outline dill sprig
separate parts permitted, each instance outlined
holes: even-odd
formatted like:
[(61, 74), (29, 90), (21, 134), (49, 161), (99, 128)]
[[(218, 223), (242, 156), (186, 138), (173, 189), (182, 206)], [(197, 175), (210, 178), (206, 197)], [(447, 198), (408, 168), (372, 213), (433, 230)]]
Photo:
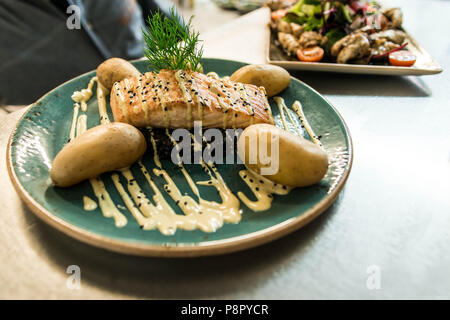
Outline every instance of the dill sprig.
[(145, 42), (144, 52), (149, 64), (148, 66), (149, 70), (158, 71), (162, 69), (185, 70), (201, 71), (201, 66), (200, 62), (203, 52), (202, 45), (198, 49), (199, 33), (191, 30), (191, 25), (192, 17), (186, 25), (183, 18), (179, 16), (173, 6), (169, 13), (169, 17), (162, 18), (161, 14), (158, 10), (152, 17), (148, 16), (148, 24), (147, 28), (142, 30)]

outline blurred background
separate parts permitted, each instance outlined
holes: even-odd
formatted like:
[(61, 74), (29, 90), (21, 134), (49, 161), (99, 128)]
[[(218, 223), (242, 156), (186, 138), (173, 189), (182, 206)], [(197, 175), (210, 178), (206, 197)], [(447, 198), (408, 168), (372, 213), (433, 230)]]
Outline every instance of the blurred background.
[(265, 0), (85, 0), (0, 0), (0, 84), (0, 112), (11, 112), (17, 109), (16, 107), (30, 104), (55, 87), (76, 76), (94, 69), (103, 60), (113, 56), (128, 59), (135, 59), (143, 57), (143, 42), (141, 30), (145, 25), (146, 19), (159, 9), (165, 15), (173, 5), (187, 21), (192, 15), (194, 28), (201, 33), (207, 32), (261, 6)]

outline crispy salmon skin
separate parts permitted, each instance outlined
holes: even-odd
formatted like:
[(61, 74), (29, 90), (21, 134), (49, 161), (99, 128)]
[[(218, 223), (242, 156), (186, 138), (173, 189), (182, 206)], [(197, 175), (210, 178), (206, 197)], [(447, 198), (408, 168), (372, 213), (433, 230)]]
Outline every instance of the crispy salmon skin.
[(143, 74), (138, 77), (128, 78), (114, 84), (111, 91), (110, 102), (115, 121), (128, 123), (137, 127), (176, 128), (192, 128), (194, 121), (202, 121), (202, 126), (208, 128), (243, 128), (255, 123), (273, 123), (271, 111), (264, 88), (248, 84), (237, 83), (226, 79), (220, 79), (200, 73), (181, 70), (162, 70), (158, 73), (150, 72)]

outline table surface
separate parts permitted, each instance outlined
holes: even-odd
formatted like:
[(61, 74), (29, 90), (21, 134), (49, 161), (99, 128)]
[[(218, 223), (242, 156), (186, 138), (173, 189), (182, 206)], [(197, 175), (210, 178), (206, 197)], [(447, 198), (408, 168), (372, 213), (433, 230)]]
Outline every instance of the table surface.
[[(80, 243), (45, 225), (28, 210), (16, 194), (7, 175), (4, 161), (7, 139), (22, 112), (0, 115), (0, 160), (1, 215), (0, 234), (0, 298), (87, 299), (126, 298), (173, 299), (343, 299), (391, 299), (395, 298), (450, 299), (450, 138), (450, 94), (449, 85), (450, 55), (449, 26), (450, 3), (443, 1), (388, 1), (404, 9), (404, 25), (445, 69), (440, 75), (421, 77), (398, 77), (308, 73), (304, 72), (292, 74), (319, 91), (338, 109), (347, 123), (353, 138), (355, 154), (353, 168), (345, 188), (333, 206), (309, 225), (281, 239), (254, 249), (221, 256), (190, 259), (166, 259), (133, 257), (109, 252)], [(230, 48), (227, 52), (208, 44), (208, 39), (216, 39), (219, 33), (224, 41), (237, 36), (232, 30), (247, 31), (241, 27), (257, 17), (258, 11), (250, 16), (244, 16), (214, 33), (204, 34), (206, 53), (221, 52), (223, 56), (253, 62), (261, 57), (257, 52), (263, 47), (257, 37), (249, 46), (255, 55), (239, 53)], [(79, 289), (70, 289), (67, 268), (75, 264), (81, 269), (81, 285)]]

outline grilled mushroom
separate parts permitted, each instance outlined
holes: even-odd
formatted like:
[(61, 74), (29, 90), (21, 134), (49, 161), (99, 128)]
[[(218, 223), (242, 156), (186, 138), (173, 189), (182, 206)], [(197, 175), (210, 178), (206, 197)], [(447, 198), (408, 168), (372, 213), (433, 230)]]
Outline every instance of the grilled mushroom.
[(392, 23), (392, 27), (395, 28), (400, 28), (402, 24), (402, 16), (403, 16), (402, 12), (400, 8), (385, 8), (387, 9), (383, 9), (382, 12)]
[(297, 50), (298, 50), (299, 46), (297, 39), (291, 34), (287, 33), (279, 32), (278, 35), (278, 39), (284, 50), (290, 55), (295, 55)]
[(370, 40), (375, 41), (381, 40), (384, 39), (384, 40), (392, 42), (396, 44), (402, 44), (404, 41), (406, 37), (405, 33), (403, 31), (390, 29), (388, 30), (387, 30), (376, 33), (370, 35)]
[(336, 42), (331, 49), (331, 54), (336, 57), (338, 63), (346, 63), (350, 60), (357, 60), (371, 54), (370, 47), (370, 43), (365, 34), (363, 33), (353, 33)]
[(300, 47), (304, 48), (316, 46), (320, 44), (323, 38), (318, 32), (310, 31), (306, 31), (302, 33), (300, 37), (299, 42)]
[(281, 19), (280, 18), (277, 22), (277, 28), (278, 32), (286, 33), (291, 34), (292, 34), (292, 31), (291, 24)]

